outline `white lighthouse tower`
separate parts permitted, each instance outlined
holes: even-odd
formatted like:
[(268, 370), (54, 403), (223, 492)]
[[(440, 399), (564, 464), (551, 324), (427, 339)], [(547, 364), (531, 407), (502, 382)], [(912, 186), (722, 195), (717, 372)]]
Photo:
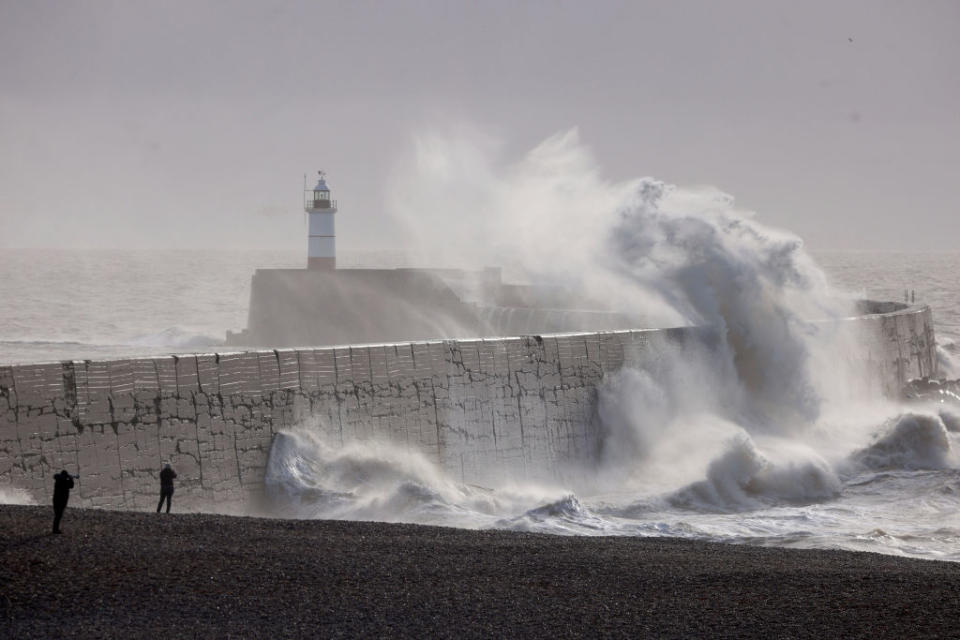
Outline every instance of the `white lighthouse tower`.
[(305, 190), (305, 198), (304, 209), (309, 216), (308, 259), (308, 270), (327, 270), (331, 271), (336, 269), (335, 224), (335, 215), (337, 211), (337, 202), (330, 199), (330, 191), (325, 181), (325, 175), (324, 171), (319, 171), (319, 179), (315, 187), (311, 190)]

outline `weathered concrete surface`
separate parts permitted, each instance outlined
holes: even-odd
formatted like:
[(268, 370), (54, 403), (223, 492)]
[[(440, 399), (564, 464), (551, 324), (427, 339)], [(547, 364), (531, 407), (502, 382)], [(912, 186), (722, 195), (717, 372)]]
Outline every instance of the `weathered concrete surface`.
[[(134, 509), (153, 508), (158, 496), (160, 462), (169, 459), (179, 474), (175, 499), (179, 504), (241, 501), (261, 491), (267, 455), (275, 432), (309, 421), (334, 441), (386, 438), (419, 448), (464, 482), (479, 482), (502, 469), (526, 470), (565, 469), (564, 461), (588, 460), (597, 450), (595, 415), (596, 389), (603, 377), (625, 365), (650, 366), (678, 342), (701, 337), (703, 329), (675, 329), (578, 334), (180, 356), (100, 362), (86, 361), (0, 367), (0, 486), (22, 487), (43, 503), (49, 499), (53, 474), (63, 467), (82, 475), (71, 503)], [(879, 373), (887, 391), (897, 391), (905, 380), (937, 373), (932, 317), (929, 307), (899, 308), (894, 304), (885, 313), (848, 320), (849, 326), (865, 336), (863, 357)]]

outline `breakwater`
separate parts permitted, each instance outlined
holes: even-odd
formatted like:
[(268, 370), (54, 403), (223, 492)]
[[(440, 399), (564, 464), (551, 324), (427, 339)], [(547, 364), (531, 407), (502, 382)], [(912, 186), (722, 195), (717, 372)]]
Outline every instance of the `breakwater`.
[[(566, 461), (588, 460), (597, 452), (596, 392), (605, 376), (625, 366), (650, 367), (667, 351), (689, 340), (711, 340), (708, 329), (680, 328), (282, 350), (0, 366), (0, 485), (25, 489), (38, 500), (47, 502), (55, 472), (64, 467), (81, 475), (72, 504), (135, 509), (151, 508), (156, 503), (160, 462), (169, 460), (179, 473), (176, 501), (198, 504), (241, 502), (261, 493), (267, 458), (275, 433), (308, 422), (332, 441), (387, 439), (416, 447), (464, 482), (479, 482), (498, 467), (535, 470), (563, 468)], [(875, 370), (887, 393), (895, 393), (907, 379), (937, 374), (931, 309), (886, 303), (868, 303), (863, 316), (841, 321), (862, 339), (861, 357)]]

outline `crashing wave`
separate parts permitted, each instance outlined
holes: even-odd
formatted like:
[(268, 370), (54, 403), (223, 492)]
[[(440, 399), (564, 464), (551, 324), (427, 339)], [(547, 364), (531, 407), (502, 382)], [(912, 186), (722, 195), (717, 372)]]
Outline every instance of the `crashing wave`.
[(947, 428), (938, 414), (904, 413), (888, 422), (870, 445), (850, 455), (850, 461), (863, 468), (873, 470), (922, 470), (943, 469), (951, 466), (951, 443)]
[(600, 534), (612, 532), (614, 528), (611, 522), (590, 512), (575, 495), (571, 494), (558, 500), (530, 509), (518, 517), (499, 520), (494, 524), (497, 528), (521, 531), (581, 535), (588, 533)]
[(729, 512), (754, 509), (781, 503), (802, 504), (830, 499), (839, 495), (842, 487), (839, 479), (833, 469), (821, 458), (811, 451), (793, 451), (793, 455), (774, 460), (760, 452), (752, 439), (745, 435), (733, 440), (726, 451), (709, 465), (706, 478), (681, 489), (667, 498), (669, 504), (677, 508), (705, 511)]
[(939, 374), (949, 379), (955, 379), (960, 378), (960, 346), (955, 342), (947, 340), (947, 341), (938, 341), (936, 348), (938, 363)]

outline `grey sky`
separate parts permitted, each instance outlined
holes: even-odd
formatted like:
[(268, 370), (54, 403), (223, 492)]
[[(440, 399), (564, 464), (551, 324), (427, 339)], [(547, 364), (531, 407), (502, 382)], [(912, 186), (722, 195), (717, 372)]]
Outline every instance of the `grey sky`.
[(757, 211), (761, 221), (798, 232), (813, 249), (956, 249), (960, 225), (960, 2), (458, 2), (0, 2), (0, 247), (303, 247), (304, 237), (300, 192), (303, 173), (325, 168), (341, 206), (337, 239), (345, 249), (397, 247), (398, 227), (384, 212), (391, 175), (418, 131), (466, 123), (505, 141), (507, 157), (521, 153), (550, 135), (576, 125), (610, 180), (649, 175), (680, 184), (712, 184), (734, 195), (741, 206)]

